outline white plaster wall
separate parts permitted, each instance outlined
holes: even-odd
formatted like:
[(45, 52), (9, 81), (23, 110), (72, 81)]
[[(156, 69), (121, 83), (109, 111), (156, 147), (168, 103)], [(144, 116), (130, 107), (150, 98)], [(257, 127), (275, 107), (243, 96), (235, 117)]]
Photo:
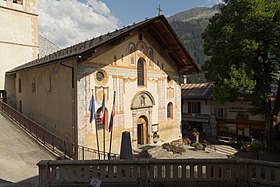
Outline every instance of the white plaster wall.
[(6, 72), (20, 65), (28, 62), (35, 58), (33, 56), (33, 51), (34, 49), (37, 50), (36, 48), (27, 47), (19, 45), (15, 45), (3, 43), (0, 42), (0, 64), (1, 62), (0, 71), (0, 89), (3, 89), (4, 87), (5, 73)]
[(229, 108), (232, 107), (236, 108), (236, 110), (238, 110), (238, 109), (237, 108), (241, 108), (239, 110), (241, 111), (247, 111), (247, 114), (249, 114), (249, 120), (263, 121), (264, 120), (264, 116), (262, 115), (251, 115), (250, 112), (249, 113), (251, 107), (249, 102), (227, 102), (223, 104), (222, 104), (218, 102), (213, 102), (213, 112), (215, 107), (218, 108), (224, 108), (224, 111), (226, 115), (227, 120), (228, 119), (236, 119), (237, 112), (232, 111), (232, 109), (230, 112)]
[[(16, 91), (16, 106), (19, 111), (19, 102), (22, 101), (22, 112), (30, 118), (37, 122), (51, 132), (64, 139), (71, 141), (75, 139), (73, 130), (75, 113), (73, 109), (74, 102), (72, 102), (74, 90), (72, 90), (71, 77), (71, 69), (64, 67), (59, 64), (51, 65), (40, 68), (32, 69), (28, 71), (24, 71), (17, 73), (15, 81)], [(32, 92), (32, 82), (34, 82), (36, 86), (36, 92)], [(19, 91), (19, 79), (21, 79), (21, 94)]]
[[(7, 3), (0, 0), (0, 2), (3, 7), (0, 7), (0, 18), (1, 22), (0, 33), (0, 64), (1, 62), (0, 71), (0, 89), (4, 89), (4, 80), (5, 72), (10, 70), (13, 68), (28, 62), (36, 58), (38, 53), (38, 24), (37, 15), (33, 14), (25, 13), (25, 11), (32, 12), (36, 10), (37, 4), (35, 0), (31, 0), (25, 1), (23, 5), (16, 4), (8, 0)], [(15, 10), (22, 9), (19, 11), (15, 11)], [(7, 6), (9, 8), (3, 8)], [(33, 6), (32, 11), (30, 10)]]
[(0, 33), (1, 33), (0, 37), (0, 41), (7, 42), (12, 42), (20, 44), (31, 45), (33, 45), (33, 30), (32, 26), (33, 22), (32, 21), (32, 17), (30, 15), (22, 13), (17, 13), (19, 12), (3, 9), (1, 9), (0, 19), (1, 21)]

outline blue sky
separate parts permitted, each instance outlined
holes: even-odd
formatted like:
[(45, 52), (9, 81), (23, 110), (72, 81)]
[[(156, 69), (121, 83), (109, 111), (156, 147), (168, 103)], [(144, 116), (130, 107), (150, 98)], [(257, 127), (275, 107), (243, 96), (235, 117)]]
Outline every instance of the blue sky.
[(221, 0), (102, 0), (110, 9), (113, 16), (118, 17), (120, 26), (122, 26), (141, 21), (148, 17), (148, 18), (156, 16), (158, 13), (157, 8), (159, 4), (163, 14), (167, 17), (186, 10), (196, 7), (211, 7)]
[(38, 3), (39, 27), (39, 33), (57, 45), (62, 48), (79, 43), (79, 42), (87, 40), (115, 30), (131, 24), (134, 22), (136, 23), (145, 20), (145, 18), (150, 18), (158, 15), (157, 8), (159, 4), (163, 10), (162, 13), (167, 17), (186, 10), (196, 7), (210, 7), (222, 1), (220, 0), (39, 0)]

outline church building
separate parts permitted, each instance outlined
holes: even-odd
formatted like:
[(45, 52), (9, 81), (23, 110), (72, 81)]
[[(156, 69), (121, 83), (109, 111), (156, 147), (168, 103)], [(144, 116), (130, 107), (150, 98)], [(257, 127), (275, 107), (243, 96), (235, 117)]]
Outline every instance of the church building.
[[(115, 91), (115, 113), (113, 127), (112, 153), (120, 153), (121, 133), (125, 131), (130, 132), (133, 150), (140, 145), (153, 144), (153, 133), (157, 133), (163, 142), (181, 138), (181, 90), (180, 83), (182, 75), (198, 72), (198, 67), (180, 41), (164, 16), (158, 16), (143, 21), (80, 43), (26, 63), (6, 72), (6, 81), (9, 86), (6, 88), (7, 96), (7, 102), (51, 132), (71, 142), (91, 148), (97, 149), (96, 136), (98, 136), (100, 149), (104, 147), (103, 138), (103, 129), (108, 125), (113, 107), (113, 97)], [(90, 100), (94, 97), (96, 119), (90, 123)], [(103, 100), (105, 105), (104, 120), (105, 126), (100, 123), (100, 116)], [(109, 148), (110, 132), (106, 131), (105, 136), (106, 152)]]

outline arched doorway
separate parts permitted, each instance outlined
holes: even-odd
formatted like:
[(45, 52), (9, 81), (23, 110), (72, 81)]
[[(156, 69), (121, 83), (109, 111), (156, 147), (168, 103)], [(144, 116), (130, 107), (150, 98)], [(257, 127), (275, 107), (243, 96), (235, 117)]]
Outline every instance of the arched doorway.
[(140, 116), (137, 121), (137, 144), (144, 145), (142, 144), (147, 144), (148, 142), (148, 124), (147, 117), (145, 116)]
[(139, 145), (152, 143), (152, 125), (151, 125), (153, 120), (152, 118), (153, 106), (155, 105), (155, 101), (152, 95), (147, 91), (141, 91), (137, 93), (136, 94), (133, 99), (131, 105), (133, 125), (132, 132), (132, 136), (133, 146), (135, 149)]

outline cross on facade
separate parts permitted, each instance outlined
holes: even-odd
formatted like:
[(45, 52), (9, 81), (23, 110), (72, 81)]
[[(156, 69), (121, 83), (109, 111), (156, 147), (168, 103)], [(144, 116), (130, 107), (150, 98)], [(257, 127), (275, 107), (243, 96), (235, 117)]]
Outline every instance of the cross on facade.
[(160, 8), (160, 4), (157, 9), (158, 11), (158, 15), (159, 17), (162, 11), (164, 11)]

